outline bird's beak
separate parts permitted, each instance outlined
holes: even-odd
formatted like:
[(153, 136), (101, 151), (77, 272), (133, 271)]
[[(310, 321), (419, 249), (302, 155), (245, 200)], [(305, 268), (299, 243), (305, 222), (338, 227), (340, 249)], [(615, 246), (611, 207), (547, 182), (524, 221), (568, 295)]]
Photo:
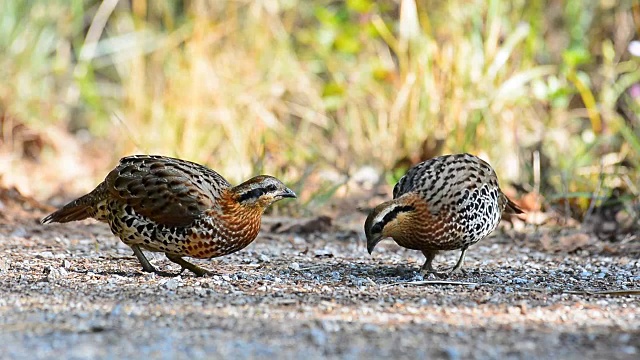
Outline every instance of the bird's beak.
[(367, 250), (369, 254), (373, 254), (372, 253), (375, 247), (383, 238), (384, 237), (380, 234), (376, 234), (378, 235), (371, 235), (373, 236), (367, 238)]
[(280, 195), (283, 198), (297, 198), (296, 194), (291, 189), (287, 188), (286, 187)]

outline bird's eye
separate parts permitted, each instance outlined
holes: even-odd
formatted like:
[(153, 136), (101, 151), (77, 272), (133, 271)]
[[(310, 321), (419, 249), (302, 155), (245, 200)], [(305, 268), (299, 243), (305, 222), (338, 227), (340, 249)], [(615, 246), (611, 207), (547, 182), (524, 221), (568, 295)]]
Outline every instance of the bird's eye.
[(372, 226), (371, 231), (373, 233), (381, 233), (382, 231), (382, 225), (379, 223), (377, 223)]
[(272, 184), (271, 184), (266, 187), (266, 188), (268, 192), (272, 192), (277, 190), (277, 189), (276, 185)]

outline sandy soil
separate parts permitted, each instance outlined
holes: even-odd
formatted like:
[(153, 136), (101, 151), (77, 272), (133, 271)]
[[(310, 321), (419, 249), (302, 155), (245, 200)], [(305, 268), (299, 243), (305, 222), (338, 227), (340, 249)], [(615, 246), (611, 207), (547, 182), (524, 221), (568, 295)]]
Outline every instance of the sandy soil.
[[(572, 229), (498, 232), (470, 249), (465, 266), (468, 274), (454, 276), (442, 283), (421, 277), (417, 272), (424, 259), (420, 253), (399, 248), (391, 242), (381, 243), (372, 257), (367, 254), (360, 229), (362, 218), (334, 219), (332, 226), (315, 233), (304, 233), (305, 227), (278, 226), (294, 220), (267, 218), (257, 241), (245, 250), (224, 258), (195, 262), (219, 274), (199, 279), (188, 273), (172, 278), (143, 273), (131, 250), (110, 234), (106, 225), (88, 221), (71, 224), (41, 226), (36, 221), (44, 212), (27, 206), (20, 210), (4, 208), (0, 227), (0, 359), (97, 358), (267, 358), (382, 358), (505, 359), (536, 358), (597, 359), (640, 359), (640, 300), (640, 266), (637, 236), (620, 243), (604, 244)], [(436, 258), (435, 266), (452, 266), (459, 252), (448, 252)], [(161, 255), (150, 255), (161, 269), (178, 270)]]

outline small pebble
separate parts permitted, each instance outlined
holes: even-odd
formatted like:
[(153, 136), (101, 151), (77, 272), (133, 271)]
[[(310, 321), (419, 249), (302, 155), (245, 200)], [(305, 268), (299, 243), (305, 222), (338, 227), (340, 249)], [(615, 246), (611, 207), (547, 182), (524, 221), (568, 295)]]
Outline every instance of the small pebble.
[(299, 271), (300, 269), (300, 265), (296, 262), (292, 262), (294, 263), (290, 263), (288, 267), (293, 270), (295, 271)]
[(9, 260), (7, 259), (0, 259), (0, 272), (7, 272), (10, 268), (9, 264)]
[(447, 348), (443, 349), (443, 356), (444, 354), (446, 358), (450, 360), (455, 360), (460, 359), (460, 352), (454, 347), (445, 347)]
[(199, 288), (195, 288), (194, 290), (194, 294), (201, 297), (205, 297), (206, 296), (208, 292), (206, 291), (209, 289)]
[(325, 345), (327, 341), (327, 337), (325, 333), (325, 332), (320, 329), (316, 328), (310, 329), (310, 333), (311, 339), (316, 346), (323, 346)]
[(116, 305), (111, 311), (109, 314), (110, 316), (117, 317), (121, 314), (122, 306), (123, 305), (117, 304)]
[(380, 331), (380, 327), (376, 325), (368, 323), (367, 323), (362, 326), (362, 330), (365, 332), (376, 333)]
[(628, 343), (631, 339), (631, 335), (628, 333), (624, 333), (619, 335), (618, 340), (621, 343)]
[(41, 258), (48, 259), (54, 258), (54, 254), (52, 252), (48, 251), (46, 251), (39, 253), (37, 256)]
[(163, 284), (165, 288), (166, 288), (169, 290), (176, 290), (180, 284), (180, 276), (176, 277), (175, 277), (168, 280)]
[(324, 249), (319, 249), (314, 251), (314, 255), (317, 257), (333, 257), (333, 255), (331, 251)]
[(323, 320), (319, 322), (324, 330), (328, 332), (336, 332), (340, 331), (340, 326), (337, 321)]
[(264, 254), (260, 254), (259, 256), (259, 260), (262, 262), (270, 262), (270, 258), (266, 255)]
[(491, 284), (496, 284), (501, 283), (501, 281), (500, 279), (496, 277), (486, 276), (481, 279), (481, 282)]
[(24, 227), (19, 227), (13, 231), (10, 235), (12, 237), (17, 237), (21, 238), (26, 237), (28, 233)]

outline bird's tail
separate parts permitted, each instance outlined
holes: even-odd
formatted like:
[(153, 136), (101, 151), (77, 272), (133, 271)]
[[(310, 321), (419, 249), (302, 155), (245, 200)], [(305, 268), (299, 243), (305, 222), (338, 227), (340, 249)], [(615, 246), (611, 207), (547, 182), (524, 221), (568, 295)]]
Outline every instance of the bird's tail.
[(522, 214), (525, 212), (519, 206), (510, 199), (509, 198), (505, 196), (507, 202), (506, 205), (506, 212), (513, 214)]
[(95, 207), (98, 202), (102, 200), (102, 184), (91, 192), (67, 204), (60, 209), (52, 213), (41, 220), (42, 224), (52, 223), (53, 222), (64, 223), (78, 220), (82, 220), (93, 216), (95, 212)]

